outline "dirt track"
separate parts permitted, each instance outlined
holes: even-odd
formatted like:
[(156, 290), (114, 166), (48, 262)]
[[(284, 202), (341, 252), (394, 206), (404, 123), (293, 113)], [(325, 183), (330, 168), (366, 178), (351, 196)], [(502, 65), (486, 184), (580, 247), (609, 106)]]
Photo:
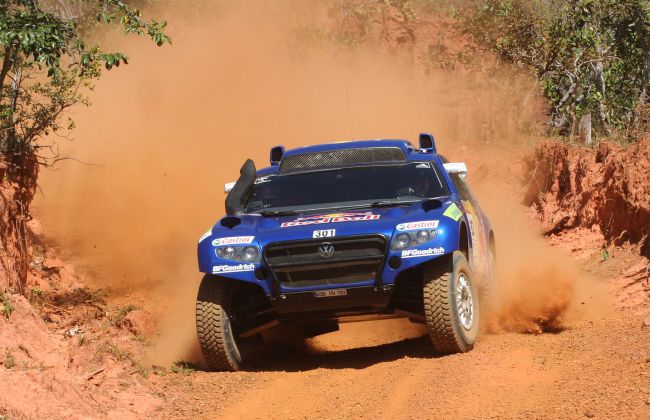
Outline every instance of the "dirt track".
[(485, 335), (472, 353), (437, 358), (430, 355), (426, 337), (393, 341), (383, 333), (373, 334), (365, 324), (351, 325), (319, 341), (327, 345), (336, 341), (338, 348), (316, 355), (295, 351), (261, 362), (258, 372), (228, 374), (198, 372), (176, 377), (163, 386), (163, 393), (168, 401), (161, 413), (169, 417), (278, 418), (446, 418), (454, 417), (487, 418), (576, 418), (593, 415), (608, 418), (650, 418), (650, 372), (649, 331), (640, 332), (640, 317), (627, 311), (602, 319), (588, 319), (571, 322), (562, 333), (537, 336), (516, 334)]
[[(524, 90), (515, 79), (506, 84), (513, 89), (497, 91), (469, 83), (464, 75), (440, 71), (422, 83), (391, 56), (371, 55), (352, 64), (328, 51), (315, 54), (318, 59), (297, 65), (287, 53), (284, 14), (241, 2), (245, 10), (222, 18), (202, 16), (201, 24), (173, 35), (176, 48), (153, 52), (132, 46), (130, 52), (141, 59), (97, 88), (94, 111), (79, 119), (77, 158), (107, 166), (74, 167), (42, 179), (48, 192), (40, 207), (45, 229), (91, 272), (84, 280), (93, 287), (122, 292), (145, 309), (161, 311), (175, 323), (160, 320), (168, 361), (191, 357), (182, 336), (192, 336), (196, 238), (213, 220), (223, 200), (217, 185), (230, 180), (246, 156), (265, 163), (268, 151), (249, 139), (288, 146), (335, 139), (414, 134), (421, 129), (435, 129), (442, 149), (459, 159), (471, 154), (477, 162), (470, 161), (472, 185), (484, 178), (491, 187), (495, 178), (519, 181), (523, 172), (513, 158), (494, 159), (493, 143), (484, 136), (485, 127), (496, 127), (499, 142), (520, 141), (520, 134), (512, 129), (524, 109), (534, 114), (534, 106), (519, 98)], [(82, 417), (249, 418), (506, 418), (650, 418), (650, 329), (641, 330), (642, 320), (650, 314), (649, 304), (636, 309), (601, 311), (602, 300), (586, 300), (581, 312), (563, 323), (564, 330), (554, 334), (483, 334), (474, 351), (464, 355), (434, 357), (429, 343), (409, 323), (348, 324), (340, 331), (298, 348), (275, 347), (250, 372), (226, 373), (191, 372), (140, 377), (117, 350), (100, 364), (93, 359), (96, 347), (112, 338), (84, 326), (90, 339), (87, 346), (64, 345), (84, 354), (98, 366), (76, 362), (73, 387), (51, 387), (64, 374), (37, 377), (47, 391), (39, 392), (41, 410), (32, 417), (69, 416), (61, 406)], [(479, 197), (499, 226), (500, 244), (512, 244), (509, 261), (520, 261), (532, 276), (525, 283), (534, 285), (521, 300), (535, 311), (558, 298), (558, 282), (546, 281), (544, 268), (552, 268), (571, 278), (563, 263), (552, 265), (545, 247), (538, 249), (524, 232), (541, 237), (524, 221), (513, 225), (514, 210), (503, 205), (520, 195), (496, 188), (510, 200), (496, 199), (492, 190)], [(429, 23), (416, 38), (426, 40), (449, 35)], [(604, 280), (619, 277), (621, 269), (606, 271), (596, 263), (596, 277)], [(120, 345), (141, 339), (118, 329), (113, 340)], [(215, 166), (215, 158), (234, 142), (237, 146), (226, 160)], [(176, 298), (167, 307), (150, 294), (155, 287), (162, 296)], [(31, 385), (25, 372), (17, 370), (14, 384)], [(86, 375), (105, 365), (108, 369), (90, 381)], [(110, 314), (129, 302), (111, 302)], [(228, 106), (215, 106), (215, 95), (226, 100)], [(32, 410), (32, 398), (25, 398), (25, 406)], [(93, 405), (87, 394), (102, 400)], [(102, 124), (113, 129), (97, 133)], [(140, 101), (123, 101), (134, 94)], [(600, 251), (601, 241), (589, 248)], [(429, 50), (427, 42), (415, 49)], [(63, 351), (64, 363), (72, 359)], [(33, 413), (22, 406), (20, 413)]]

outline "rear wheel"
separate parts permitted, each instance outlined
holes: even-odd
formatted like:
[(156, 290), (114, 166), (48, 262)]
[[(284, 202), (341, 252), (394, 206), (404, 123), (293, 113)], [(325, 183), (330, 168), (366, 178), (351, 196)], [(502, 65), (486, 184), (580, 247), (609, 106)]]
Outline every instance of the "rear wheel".
[(423, 285), (424, 310), (427, 329), (436, 352), (442, 354), (463, 353), (471, 350), (478, 334), (479, 326), (479, 303), (477, 287), (474, 282), (472, 273), (466, 258), (462, 252), (456, 251), (450, 256), (445, 256), (434, 262), (425, 270)]
[(202, 280), (199, 288), (196, 306), (196, 320), (198, 340), (206, 363), (211, 370), (238, 371), (245, 360), (243, 349), (237, 338), (237, 332), (233, 322), (236, 298), (236, 286), (227, 281), (207, 274)]

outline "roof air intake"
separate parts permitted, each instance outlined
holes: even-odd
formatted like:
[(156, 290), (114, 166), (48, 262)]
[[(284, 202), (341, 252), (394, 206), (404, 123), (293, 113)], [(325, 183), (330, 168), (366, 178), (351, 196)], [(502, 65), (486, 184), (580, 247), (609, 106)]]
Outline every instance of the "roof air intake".
[(404, 161), (406, 160), (404, 153), (399, 147), (369, 147), (365, 148), (357, 148), (308, 153), (283, 157), (280, 167), (280, 173), (293, 172), (314, 169), (339, 167), (350, 166), (367, 163), (391, 162)]

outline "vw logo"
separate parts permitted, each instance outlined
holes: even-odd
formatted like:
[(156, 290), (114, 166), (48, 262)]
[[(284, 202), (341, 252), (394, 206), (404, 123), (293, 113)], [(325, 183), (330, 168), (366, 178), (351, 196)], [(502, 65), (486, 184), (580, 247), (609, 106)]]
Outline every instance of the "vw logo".
[(334, 247), (331, 243), (327, 242), (325, 242), (320, 245), (318, 249), (319, 254), (321, 257), (328, 258), (334, 255)]

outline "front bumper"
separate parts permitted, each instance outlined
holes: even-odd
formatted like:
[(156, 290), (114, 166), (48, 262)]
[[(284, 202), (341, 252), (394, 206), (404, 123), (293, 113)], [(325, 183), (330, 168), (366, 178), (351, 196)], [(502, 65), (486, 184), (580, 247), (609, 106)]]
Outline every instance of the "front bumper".
[(280, 314), (302, 313), (309, 312), (329, 313), (329, 315), (333, 316), (342, 312), (359, 313), (367, 313), (380, 312), (388, 306), (392, 292), (392, 286), (383, 286), (381, 289), (374, 286), (343, 288), (347, 294), (343, 296), (336, 296), (318, 297), (318, 293), (313, 291), (302, 292), (284, 293), (278, 298), (273, 298), (273, 305), (275, 310)]

